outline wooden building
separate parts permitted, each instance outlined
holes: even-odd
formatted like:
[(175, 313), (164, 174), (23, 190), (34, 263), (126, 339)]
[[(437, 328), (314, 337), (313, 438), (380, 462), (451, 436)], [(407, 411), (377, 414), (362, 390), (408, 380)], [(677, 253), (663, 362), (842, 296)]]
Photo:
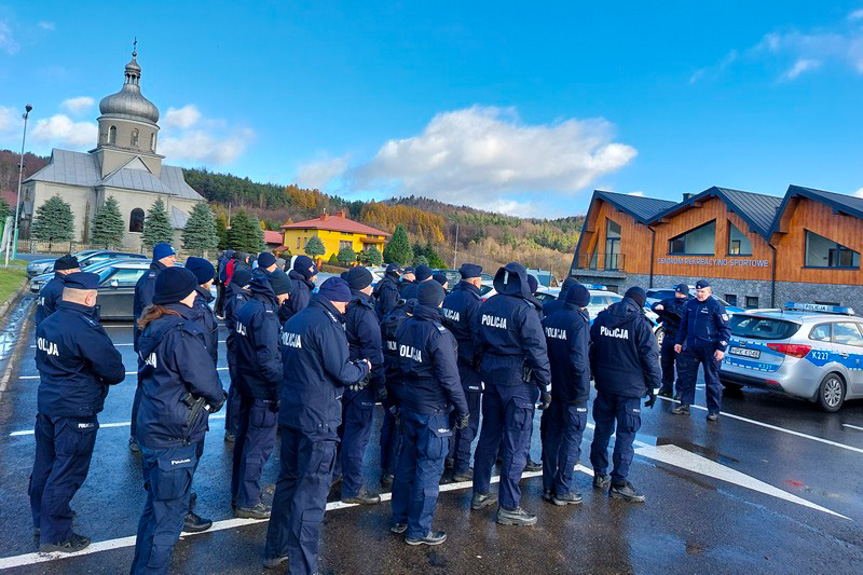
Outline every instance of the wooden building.
[(716, 295), (739, 307), (781, 306), (785, 301), (803, 301), (853, 306), (863, 313), (863, 276), (860, 269), (860, 253), (863, 248), (863, 198), (790, 185), (784, 197), (714, 187), (694, 195), (687, 194), (680, 203), (601, 191), (594, 192), (582, 235), (576, 250), (571, 273), (584, 282), (604, 284), (620, 292), (633, 285), (645, 287), (669, 287), (678, 283), (694, 284), (701, 277), (711, 279)]

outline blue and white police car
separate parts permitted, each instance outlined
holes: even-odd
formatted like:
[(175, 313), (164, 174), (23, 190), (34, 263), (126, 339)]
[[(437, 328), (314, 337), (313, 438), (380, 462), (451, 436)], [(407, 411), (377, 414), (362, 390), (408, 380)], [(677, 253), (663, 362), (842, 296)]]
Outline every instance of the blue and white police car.
[(780, 392), (815, 402), (825, 411), (834, 412), (840, 409), (846, 399), (863, 398), (863, 318), (856, 316), (851, 308), (818, 304), (788, 302), (784, 309), (750, 310), (734, 314), (730, 320), (732, 334), (725, 357), (720, 368), (720, 378), (726, 387), (737, 388), (751, 386)]

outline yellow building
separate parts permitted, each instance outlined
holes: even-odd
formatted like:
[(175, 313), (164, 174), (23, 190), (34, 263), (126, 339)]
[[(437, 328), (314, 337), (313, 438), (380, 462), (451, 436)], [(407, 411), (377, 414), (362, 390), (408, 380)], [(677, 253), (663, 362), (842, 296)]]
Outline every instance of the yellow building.
[(337, 255), (341, 247), (350, 246), (356, 253), (374, 246), (382, 253), (385, 242), (391, 234), (346, 218), (343, 210), (335, 215), (324, 214), (318, 218), (284, 225), (280, 227), (284, 232), (284, 245), (295, 255), (305, 254), (305, 247), (311, 237), (316, 236), (320, 238), (326, 251), (322, 258), (325, 262), (333, 254)]

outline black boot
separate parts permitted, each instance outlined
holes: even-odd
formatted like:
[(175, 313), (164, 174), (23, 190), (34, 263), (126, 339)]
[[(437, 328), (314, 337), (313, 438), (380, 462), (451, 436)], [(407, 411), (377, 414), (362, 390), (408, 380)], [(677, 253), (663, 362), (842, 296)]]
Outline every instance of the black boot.
[(690, 409), (689, 405), (685, 404), (681, 404), (671, 410), (671, 414), (684, 415), (690, 415)]
[(494, 504), (496, 503), (498, 498), (497, 493), (492, 492), (484, 494), (478, 493), (475, 492), (472, 497), (471, 504), (471, 510), (479, 510)]
[(525, 467), (525, 471), (530, 472), (535, 472), (542, 471), (543, 466), (542, 462), (537, 462), (533, 461), (529, 456)]
[(520, 507), (513, 509), (507, 509), (503, 507), (500, 507), (497, 513), (496, 519), (498, 524), (505, 525), (530, 526), (536, 524), (537, 520), (536, 516), (527, 512)]
[(253, 507), (243, 508), (238, 506), (234, 511), (234, 516), (238, 518), (259, 519), (257, 520), (269, 519), (271, 512), (271, 506), (259, 502), (258, 504)]
[(414, 546), (421, 545), (425, 545), (434, 546), (439, 545), (445, 542), (447, 537), (445, 532), (441, 531), (436, 532), (431, 532), (422, 537), (415, 538), (413, 537), (405, 537), (405, 543)]
[(574, 492), (570, 492), (562, 495), (556, 495), (552, 498), (552, 502), (556, 505), (560, 506), (571, 505), (576, 505), (582, 503), (583, 499), (582, 495)]
[(621, 499), (631, 502), (641, 502), (645, 501), (645, 496), (637, 492), (632, 484), (627, 481), (617, 484), (612, 483), (609, 493), (609, 497)]
[(611, 480), (609, 475), (603, 474), (595, 473), (593, 481), (593, 488), (604, 491), (608, 490)]
[(347, 504), (372, 505), (380, 503), (380, 496), (369, 492), (365, 487), (362, 487), (356, 495), (352, 497), (342, 497), (341, 501)]
[(454, 482), (469, 481), (473, 480), (474, 473), (472, 468), (468, 468), (465, 472), (457, 472), (453, 473), (452, 479)]
[(52, 543), (41, 543), (39, 546), (39, 552), (54, 552), (71, 553), (83, 550), (90, 545), (91, 541), (89, 538), (72, 532), (69, 537), (64, 541)]

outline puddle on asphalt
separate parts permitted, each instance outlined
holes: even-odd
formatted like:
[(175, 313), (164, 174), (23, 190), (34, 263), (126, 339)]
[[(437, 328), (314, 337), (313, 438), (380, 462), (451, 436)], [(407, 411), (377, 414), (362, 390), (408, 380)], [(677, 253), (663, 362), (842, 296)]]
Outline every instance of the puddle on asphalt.
[(8, 360), (14, 349), (20, 335), (20, 328), (26, 317), (34, 298), (31, 296), (23, 296), (12, 311), (7, 314), (8, 318), (6, 325), (0, 334), (0, 364), (4, 363)]

